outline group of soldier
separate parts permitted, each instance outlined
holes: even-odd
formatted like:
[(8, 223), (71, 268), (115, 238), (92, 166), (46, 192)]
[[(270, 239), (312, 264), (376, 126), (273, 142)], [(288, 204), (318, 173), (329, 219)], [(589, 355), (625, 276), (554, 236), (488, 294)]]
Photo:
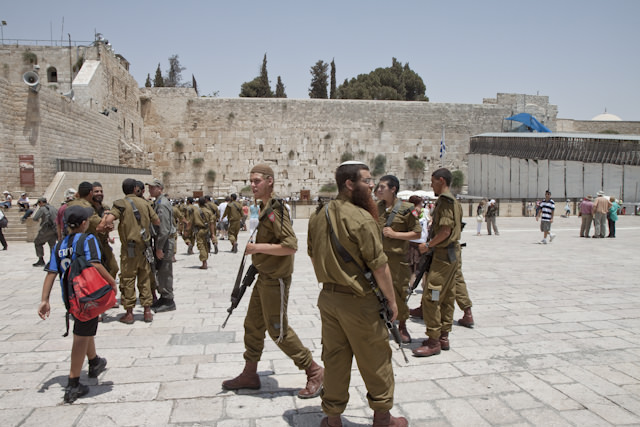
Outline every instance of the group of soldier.
[[(427, 338), (412, 353), (418, 357), (431, 356), (450, 349), (449, 334), (452, 329), (455, 299), (460, 301), (462, 285), (460, 236), (462, 225), (462, 208), (450, 191), (452, 175), (448, 169), (438, 169), (431, 175), (431, 185), (438, 198), (433, 211), (428, 239), (419, 246), (421, 253), (431, 256), (431, 265), (424, 279), (421, 307), (411, 310), (407, 306), (411, 273), (407, 257), (409, 241), (418, 239), (422, 231), (415, 205), (398, 200), (399, 180), (391, 174), (379, 179), (375, 192), (377, 203), (372, 196), (375, 184), (368, 166), (362, 162), (348, 161), (336, 168), (337, 198), (319, 207), (309, 220), (307, 248), (318, 280), (323, 285), (317, 302), (322, 322), (322, 358), (325, 368), (316, 363), (310, 350), (303, 345), (288, 321), (287, 309), (297, 243), (289, 211), (274, 193), (275, 172), (268, 164), (255, 164), (250, 173), (251, 189), (256, 200), (260, 200), (260, 213), (255, 239), (247, 244), (243, 254), (250, 255), (258, 278), (251, 294), (244, 323), (244, 369), (238, 376), (222, 383), (224, 390), (259, 389), (261, 385), (257, 370), (267, 332), (277, 345), (307, 376), (306, 386), (297, 393), (300, 398), (322, 397), (323, 426), (342, 426), (341, 418), (349, 399), (348, 391), (352, 361), (354, 356), (366, 387), (369, 405), (374, 411), (373, 426), (407, 426), (407, 419), (389, 414), (393, 405), (394, 379), (388, 329), (380, 319), (380, 294), (390, 314), (391, 323), (397, 320), (402, 342), (412, 342), (406, 324), (410, 314), (424, 319)], [(235, 195), (231, 195), (223, 210), (207, 197), (172, 205), (163, 193), (163, 183), (156, 179), (147, 183), (153, 204), (143, 198), (144, 183), (126, 178), (122, 185), (124, 198), (115, 201), (111, 209), (102, 206), (102, 188), (84, 181), (67, 205), (77, 204), (95, 209), (87, 232), (96, 234), (101, 245), (104, 265), (114, 278), (119, 269), (109, 245), (109, 233), (117, 220), (121, 244), (120, 267), (121, 302), (126, 312), (119, 320), (124, 323), (134, 323), (133, 308), (136, 302), (136, 279), (145, 322), (153, 321), (152, 309), (157, 312), (174, 310), (172, 272), (177, 234), (181, 233), (190, 251), (196, 244), (205, 270), (212, 243), (217, 254), (216, 229), (222, 218), (228, 217), (228, 233), (232, 252), (238, 252), (237, 236), (242, 218), (242, 208)], [(473, 326), (470, 299), (463, 308), (466, 314), (459, 324)], [(156, 288), (161, 296), (154, 302), (152, 288)]]

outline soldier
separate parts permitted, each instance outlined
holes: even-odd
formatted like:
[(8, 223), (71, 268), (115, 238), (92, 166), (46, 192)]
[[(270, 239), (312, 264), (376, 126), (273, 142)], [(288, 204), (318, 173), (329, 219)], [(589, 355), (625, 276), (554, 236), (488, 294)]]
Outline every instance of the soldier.
[(173, 259), (173, 255), (175, 251), (175, 241), (173, 236), (175, 235), (175, 228), (173, 214), (173, 209), (170, 202), (166, 196), (162, 194), (163, 188), (162, 182), (158, 179), (154, 178), (151, 183), (148, 183), (150, 196), (155, 198), (154, 209), (160, 220), (159, 226), (154, 227), (155, 231), (154, 252), (156, 260), (156, 282), (160, 297), (152, 304), (152, 308), (156, 313), (161, 312), (172, 311), (176, 309), (173, 291), (173, 273), (172, 269)]
[[(341, 164), (336, 171), (336, 181), (339, 193), (337, 199), (322, 207), (310, 218), (308, 230), (308, 254), (311, 258), (318, 281), (324, 284), (318, 300), (322, 323), (322, 356), (326, 369), (322, 395), (322, 410), (327, 416), (322, 421), (321, 426), (342, 426), (341, 418), (349, 399), (348, 389), (351, 375), (352, 359), (356, 357), (358, 368), (366, 387), (369, 406), (374, 410), (374, 426), (408, 426), (407, 419), (391, 417), (389, 410), (393, 407), (394, 380), (388, 331), (379, 316), (380, 304), (362, 270), (371, 270), (393, 313), (392, 322), (397, 315), (396, 297), (378, 223), (378, 209), (371, 196), (374, 182), (368, 167), (361, 162), (349, 161)], [(354, 259), (348, 263), (336, 251), (334, 240)]]
[(211, 196), (206, 196), (205, 199), (206, 200), (205, 207), (207, 209), (212, 213), (214, 221), (214, 232), (211, 233), (211, 241), (214, 246), (214, 254), (218, 254), (218, 242), (216, 234), (217, 228), (217, 221), (220, 216), (218, 207), (214, 201), (213, 201)]
[[(67, 207), (74, 206), (88, 207), (94, 210), (94, 214), (88, 220), (89, 225), (85, 233), (92, 234), (98, 237), (97, 228), (100, 223), (101, 219), (97, 214), (93, 205), (93, 184), (86, 181), (84, 181), (79, 184), (76, 194), (76, 198), (67, 203)], [(62, 234), (66, 236), (66, 232)]]
[(431, 184), (435, 194), (439, 196), (434, 211), (429, 243), (422, 249), (426, 251), (433, 248), (433, 260), (426, 281), (425, 290), (422, 297), (423, 315), (425, 322), (428, 339), (423, 341), (421, 346), (413, 350), (413, 354), (418, 357), (432, 356), (450, 348), (449, 337), (453, 322), (454, 306), (456, 295), (456, 274), (460, 267), (461, 255), (459, 241), (461, 233), (462, 207), (449, 190), (452, 179), (452, 174), (447, 168), (441, 168), (432, 173)]
[(38, 260), (33, 265), (34, 267), (45, 266), (44, 255), (44, 246), (46, 242), (49, 247), (49, 254), (53, 249), (57, 240), (57, 234), (55, 221), (57, 213), (57, 210), (52, 206), (47, 203), (47, 199), (41, 196), (37, 201), (38, 210), (35, 213), (32, 219), (36, 221), (40, 220), (40, 226), (34, 242), (35, 249)]
[(388, 264), (391, 272), (398, 308), (398, 316), (399, 323), (398, 327), (403, 343), (411, 343), (411, 338), (406, 326), (406, 321), (409, 317), (409, 310), (406, 303), (411, 275), (411, 271), (408, 261), (409, 241), (420, 238), (422, 230), (414, 204), (402, 201), (397, 198), (399, 187), (399, 179), (391, 174), (381, 177), (376, 190), (376, 195), (379, 200), (377, 205), (380, 225), (382, 229), (384, 251), (388, 258)]
[[(110, 275), (115, 278), (119, 270), (119, 267), (116, 258), (110, 245), (114, 241), (109, 237), (109, 233), (97, 233), (96, 236), (98, 240), (102, 254), (102, 263), (106, 268)], [(94, 182), (92, 185), (92, 204), (97, 215), (101, 218), (109, 211), (108, 207), (103, 204), (104, 195), (102, 185), (98, 182)]]
[(151, 267), (145, 252), (150, 244), (150, 224), (159, 225), (160, 221), (157, 215), (148, 202), (135, 195), (136, 180), (127, 177), (122, 184), (122, 189), (125, 197), (114, 202), (113, 207), (103, 218), (98, 227), (98, 231), (112, 230), (114, 220), (119, 220), (118, 232), (121, 243), (121, 265), (120, 281), (121, 301), (126, 313), (118, 319), (121, 323), (134, 324), (133, 309), (136, 303), (136, 297), (135, 286), (137, 281), (140, 303), (144, 308), (143, 320), (148, 323), (153, 322), (153, 315), (151, 311), (152, 299), (150, 284)]
[(294, 330), (288, 324), (287, 310), (289, 291), (294, 263), (294, 255), (297, 250), (297, 239), (292, 228), (288, 212), (281, 200), (273, 198), (274, 174), (272, 168), (265, 164), (258, 164), (252, 168), (250, 175), (251, 188), (255, 197), (264, 201), (257, 231), (256, 243), (248, 243), (244, 253), (252, 255), (252, 262), (258, 272), (258, 278), (252, 292), (244, 324), (245, 364), (243, 372), (237, 377), (222, 383), (223, 389), (234, 390), (246, 388), (258, 390), (261, 386), (260, 379), (257, 373), (257, 366), (263, 351), (266, 331), (284, 353), (291, 358), (297, 367), (305, 370), (307, 377), (306, 387), (298, 392), (298, 398), (313, 398), (320, 394), (322, 386), (324, 369), (315, 362), (309, 349), (303, 346)]
[(223, 214), (223, 218), (227, 217), (229, 221), (228, 236), (229, 240), (232, 245), (231, 252), (236, 253), (238, 252), (237, 248), (238, 246), (237, 241), (237, 237), (240, 230), (240, 226), (243, 213), (242, 212), (242, 205), (237, 200), (237, 196), (235, 193), (230, 195), (231, 200), (228, 204)]
[(187, 197), (186, 202), (183, 206), (183, 231), (182, 235), (184, 241), (187, 246), (187, 255), (193, 255), (193, 248), (195, 244), (195, 236), (193, 226), (189, 223), (189, 219), (193, 213), (193, 207), (194, 199), (191, 197)]
[(198, 205), (193, 205), (193, 199), (191, 199), (191, 208), (188, 212), (187, 220), (189, 227), (193, 229), (193, 234), (195, 238), (199, 252), (199, 258), (202, 264), (199, 268), (205, 270), (208, 268), (207, 262), (209, 254), (209, 244), (210, 234), (215, 233), (215, 219), (210, 211), (204, 208), (205, 202), (206, 202), (204, 198), (199, 198)]

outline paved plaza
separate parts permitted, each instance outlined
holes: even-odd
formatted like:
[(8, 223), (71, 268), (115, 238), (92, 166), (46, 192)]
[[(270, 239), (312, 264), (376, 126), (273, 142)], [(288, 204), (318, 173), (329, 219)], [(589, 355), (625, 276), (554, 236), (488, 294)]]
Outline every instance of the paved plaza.
[[(640, 425), (640, 217), (624, 216), (618, 221), (617, 239), (579, 239), (579, 217), (557, 218), (552, 228), (558, 235), (552, 244), (539, 245), (542, 235), (534, 218), (497, 218), (500, 236), (475, 236), (475, 218), (468, 218), (462, 241), (469, 245), (463, 250), (463, 270), (474, 305), (475, 329), (454, 326), (451, 336), (451, 350), (429, 358), (413, 358), (411, 352), (425, 337), (425, 326), (417, 321), (407, 322), (414, 341), (407, 347), (408, 365), (394, 344), (393, 365), (396, 379), (394, 415), (406, 416), (412, 426), (539, 426)], [(98, 354), (108, 359), (108, 369), (97, 379), (86, 378), (86, 363), (81, 380), (91, 386), (90, 394), (71, 405), (61, 404), (69, 369), (71, 337), (64, 338), (64, 310), (58, 285), (53, 288), (51, 318), (43, 322), (36, 314), (45, 272), (30, 265), (36, 260), (32, 243), (9, 242), (9, 251), (0, 252), (2, 283), (0, 290), (0, 426), (127, 426), (200, 425), (224, 427), (318, 426), (323, 416), (318, 398), (303, 401), (295, 396), (307, 378), (268, 338), (259, 370), (263, 389), (230, 393), (221, 389), (221, 382), (240, 373), (243, 367), (243, 322), (248, 300), (248, 293), (222, 330), (241, 254), (231, 254), (229, 241), (220, 241), (220, 254), (211, 256), (208, 271), (199, 270), (198, 255), (188, 256), (181, 240), (174, 269), (177, 311), (156, 314), (152, 324), (143, 323), (141, 307), (135, 309), (136, 322), (129, 327), (116, 321), (123, 309), (109, 310), (96, 338)], [(319, 288), (306, 250), (307, 220), (293, 222), (299, 241), (289, 307), (290, 323), (317, 361), (321, 359), (320, 318), (316, 305)], [(372, 423), (372, 411), (368, 408), (365, 388), (354, 362), (348, 407), (342, 418), (345, 426), (366, 426)], [(418, 306), (420, 295), (411, 296), (410, 307)], [(249, 233), (241, 232), (239, 240), (242, 249)], [(456, 320), (462, 312), (456, 307)]]

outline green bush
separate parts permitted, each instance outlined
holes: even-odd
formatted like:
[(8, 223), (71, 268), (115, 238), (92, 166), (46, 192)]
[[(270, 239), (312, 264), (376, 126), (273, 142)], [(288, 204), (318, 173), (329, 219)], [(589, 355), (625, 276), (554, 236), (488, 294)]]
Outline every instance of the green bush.
[(204, 162), (204, 158), (198, 157), (192, 160), (194, 166), (201, 166)]
[(385, 173), (386, 161), (386, 156), (379, 154), (374, 158), (373, 162), (373, 166), (372, 175), (377, 176), (383, 175)]
[(178, 150), (182, 150), (184, 147), (184, 143), (179, 140), (175, 140), (174, 145), (174, 147)]
[(452, 183), (451, 187), (459, 189), (463, 187), (464, 181), (464, 175), (462, 171), (458, 170), (452, 172)]
[(425, 162), (417, 157), (418, 156), (414, 155), (411, 157), (407, 158), (407, 165), (410, 170), (415, 172), (419, 172), (423, 171), (425, 166)]
[(205, 177), (207, 181), (215, 182), (216, 177), (216, 173), (214, 170), (210, 169), (206, 172)]
[(332, 193), (337, 191), (337, 185), (333, 183), (323, 185), (320, 189), (320, 192), (327, 193)]
[(354, 159), (354, 155), (350, 152), (346, 152), (341, 155), (340, 163), (341, 161), (341, 163), (352, 160)]

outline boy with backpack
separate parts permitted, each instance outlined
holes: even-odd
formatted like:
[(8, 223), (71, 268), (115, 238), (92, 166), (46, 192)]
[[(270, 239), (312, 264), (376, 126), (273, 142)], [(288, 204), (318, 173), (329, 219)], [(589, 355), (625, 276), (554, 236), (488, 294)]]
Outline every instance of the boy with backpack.
[[(63, 300), (68, 293), (65, 289), (65, 273), (70, 267), (80, 252), (89, 263), (96, 269), (99, 274), (111, 287), (115, 293), (116, 285), (115, 281), (100, 262), (101, 256), (99, 245), (94, 235), (84, 234), (88, 226), (88, 219), (93, 213), (93, 209), (79, 206), (69, 206), (64, 213), (64, 219), (69, 229), (69, 235), (57, 245), (52, 252), (43, 286), (41, 301), (38, 310), (39, 315), (43, 320), (50, 316), (50, 306), (49, 299), (56, 275), (60, 276)], [(79, 382), (85, 354), (89, 363), (88, 374), (89, 378), (95, 378), (106, 369), (107, 360), (98, 356), (96, 352), (94, 337), (97, 331), (98, 321), (98, 315), (92, 318), (84, 322), (74, 318), (73, 339), (71, 354), (71, 363), (68, 384), (65, 389), (64, 402), (71, 403), (89, 392), (89, 387)]]

